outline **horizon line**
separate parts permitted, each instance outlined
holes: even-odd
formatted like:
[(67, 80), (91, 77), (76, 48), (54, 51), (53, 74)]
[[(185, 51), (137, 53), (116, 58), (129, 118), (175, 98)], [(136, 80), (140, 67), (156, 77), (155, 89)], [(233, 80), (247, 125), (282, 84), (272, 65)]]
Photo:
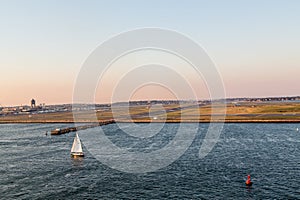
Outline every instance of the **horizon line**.
[[(106, 102), (82, 103), (72, 103), (74, 102), (68, 103), (56, 103), (52, 104), (40, 103), (39, 105), (43, 104), (52, 106), (57, 105), (67, 105), (86, 104), (84, 105), (99, 104), (101, 105), (106, 104), (112, 104), (125, 103), (138, 102), (142, 102), (149, 101), (147, 102), (158, 101), (166, 102), (171, 101), (175, 102), (178, 101), (189, 102), (212, 101), (216, 101), (234, 99), (267, 99), (271, 98), (275, 99), (284, 98), (299, 98), (300, 100), (300, 95), (293, 95), (291, 96), (273, 96), (255, 97), (230, 97), (215, 99), (200, 99), (196, 100), (190, 99), (150, 99), (144, 99), (128, 101), (122, 101), (110, 102)], [(28, 104), (14, 105), (6, 106), (2, 106), (0, 103), (0, 108), (9, 107), (25, 106), (29, 106)]]

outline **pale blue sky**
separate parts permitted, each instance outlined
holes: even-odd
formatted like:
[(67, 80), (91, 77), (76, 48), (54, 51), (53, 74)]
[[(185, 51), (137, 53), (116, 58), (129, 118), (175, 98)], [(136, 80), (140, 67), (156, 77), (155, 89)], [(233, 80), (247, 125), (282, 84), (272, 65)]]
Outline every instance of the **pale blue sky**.
[(34, 97), (40, 102), (51, 103), (69, 103), (72, 99), (73, 84), (82, 64), (89, 54), (103, 41), (118, 33), (133, 29), (145, 27), (159, 27), (175, 30), (187, 35), (204, 47), (209, 55), (217, 65), (224, 80), (227, 97), (299, 95), (300, 88), (299, 80), (300, 72), (300, 0), (269, 0), (201, 1), (137, 1), (110, 1), (78, 1), (30, 0), (24, 1), (8, 0), (0, 2), (0, 65), (1, 69), (0, 92), (0, 104), (5, 105), (28, 104), (28, 100)]

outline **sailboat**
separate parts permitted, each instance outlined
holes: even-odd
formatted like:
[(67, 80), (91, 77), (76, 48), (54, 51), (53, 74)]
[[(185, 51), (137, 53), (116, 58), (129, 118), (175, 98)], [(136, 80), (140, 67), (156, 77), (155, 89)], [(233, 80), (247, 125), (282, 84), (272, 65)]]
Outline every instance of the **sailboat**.
[(74, 157), (84, 157), (84, 154), (83, 154), (81, 142), (77, 133), (76, 133), (73, 143), (71, 150), (71, 156)]

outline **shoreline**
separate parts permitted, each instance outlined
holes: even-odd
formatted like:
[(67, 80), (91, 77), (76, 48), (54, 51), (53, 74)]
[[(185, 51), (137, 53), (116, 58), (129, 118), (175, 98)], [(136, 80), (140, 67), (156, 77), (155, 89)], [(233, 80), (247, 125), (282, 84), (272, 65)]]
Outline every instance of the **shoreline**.
[[(179, 120), (171, 120), (163, 121), (157, 120), (153, 121), (149, 120), (116, 120), (115, 123), (300, 123), (300, 120), (257, 120), (248, 119), (244, 120), (227, 120), (223, 121), (219, 120), (211, 120), (213, 121), (207, 120)], [(94, 122), (96, 121), (80, 121), (76, 122), (67, 120), (66, 121), (62, 120), (58, 121), (40, 121), (36, 120), (38, 121), (1, 121), (0, 124), (72, 124), (76, 123), (83, 124), (88, 124), (101, 123), (106, 122), (112, 120), (105, 120)]]
[(109, 106), (93, 110), (70, 111), (50, 113), (35, 113), (15, 115), (4, 115), (0, 116), (0, 124), (5, 124), (48, 123), (64, 123), (68, 124), (77, 123), (105, 123), (112, 120), (118, 123), (201, 123), (300, 123), (300, 102), (286, 102), (268, 103), (246, 102), (239, 102), (238, 104), (228, 103), (221, 103), (213, 109), (211, 104), (200, 105), (198, 104), (186, 104), (182, 105), (178, 104), (173, 104), (163, 105), (163, 108), (150, 105), (131, 105), (128, 107), (120, 106), (113, 109)]

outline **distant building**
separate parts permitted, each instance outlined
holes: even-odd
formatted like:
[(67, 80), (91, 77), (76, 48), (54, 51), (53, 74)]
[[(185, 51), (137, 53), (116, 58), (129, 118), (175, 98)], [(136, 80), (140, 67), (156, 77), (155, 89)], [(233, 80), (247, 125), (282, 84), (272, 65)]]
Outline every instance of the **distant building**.
[(33, 98), (31, 101), (31, 106), (32, 108), (36, 107), (36, 102)]

